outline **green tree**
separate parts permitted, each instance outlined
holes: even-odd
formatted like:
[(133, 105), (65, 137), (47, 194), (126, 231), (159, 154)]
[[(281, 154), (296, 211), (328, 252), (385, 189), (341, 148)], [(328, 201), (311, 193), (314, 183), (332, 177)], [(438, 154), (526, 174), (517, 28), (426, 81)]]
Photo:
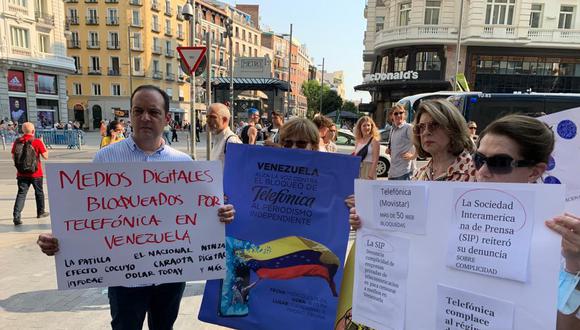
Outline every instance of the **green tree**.
[(322, 108), (322, 113), (325, 114), (335, 111), (340, 111), (341, 107), (342, 109), (343, 102), (342, 98), (339, 96), (335, 90), (331, 90), (326, 84), (323, 89)]
[(344, 102), (342, 107), (342, 111), (345, 111), (357, 114), (358, 113), (358, 109), (354, 102), (348, 100)]
[(314, 80), (309, 80), (304, 82), (302, 86), (302, 93), (307, 99), (307, 118), (313, 118), (314, 114), (316, 114), (318, 110), (319, 106), (320, 98), (320, 85), (318, 81)]

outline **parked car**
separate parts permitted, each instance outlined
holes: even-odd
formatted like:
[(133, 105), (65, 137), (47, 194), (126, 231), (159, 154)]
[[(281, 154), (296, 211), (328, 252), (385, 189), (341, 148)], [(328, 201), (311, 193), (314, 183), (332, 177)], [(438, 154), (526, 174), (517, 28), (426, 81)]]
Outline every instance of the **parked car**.
[[(336, 143), (337, 147), (337, 152), (345, 154), (353, 154), (355, 147), (355, 138), (354, 134), (350, 131), (345, 129), (339, 129)], [(390, 156), (386, 152), (386, 146), (382, 144), (380, 146), (379, 160), (377, 166), (377, 177), (387, 177), (390, 166)]]
[(390, 135), (392, 127), (390, 125), (386, 127), (384, 128), (386, 129), (381, 129), (379, 130), (380, 138), (380, 144), (385, 146), (388, 147), (390, 140)]

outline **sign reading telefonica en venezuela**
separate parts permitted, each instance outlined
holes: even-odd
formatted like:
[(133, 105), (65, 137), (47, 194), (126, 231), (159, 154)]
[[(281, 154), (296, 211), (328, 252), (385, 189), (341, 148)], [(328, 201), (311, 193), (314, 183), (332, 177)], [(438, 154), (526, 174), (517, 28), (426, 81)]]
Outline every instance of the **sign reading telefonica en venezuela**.
[(224, 183), (225, 193), (236, 209), (236, 220), (226, 227), (226, 277), (222, 280), (207, 281), (199, 317), (200, 320), (239, 329), (296, 329), (297, 324), (302, 329), (332, 329), (335, 317), (348, 238), (348, 210), (344, 202), (345, 198), (354, 192), (354, 179), (358, 173), (360, 158), (351, 156), (292, 149), (267, 148), (247, 145), (230, 144), (228, 148), (225, 163)]

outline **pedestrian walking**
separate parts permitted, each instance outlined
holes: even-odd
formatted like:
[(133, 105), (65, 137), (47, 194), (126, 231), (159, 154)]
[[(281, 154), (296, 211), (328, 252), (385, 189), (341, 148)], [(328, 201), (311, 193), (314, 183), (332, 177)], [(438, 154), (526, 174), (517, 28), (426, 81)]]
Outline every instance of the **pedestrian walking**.
[(12, 149), (12, 155), (17, 171), (17, 177), (18, 191), (13, 210), (13, 222), (15, 226), (22, 225), (21, 214), (24, 207), (26, 198), (30, 185), (32, 185), (35, 191), (37, 218), (42, 218), (50, 215), (45, 209), (43, 186), (43, 174), (40, 157), (48, 160), (48, 152), (42, 140), (34, 138), (35, 128), (31, 122), (26, 122), (22, 125), (23, 135), (14, 142)]

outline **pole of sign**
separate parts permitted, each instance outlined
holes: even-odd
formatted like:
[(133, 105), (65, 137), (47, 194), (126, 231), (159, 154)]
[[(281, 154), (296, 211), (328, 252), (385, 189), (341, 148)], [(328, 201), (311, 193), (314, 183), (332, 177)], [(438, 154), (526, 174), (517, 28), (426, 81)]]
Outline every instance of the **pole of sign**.
[(230, 128), (233, 132), (234, 128), (234, 76), (233, 55), (233, 46), (232, 37), (230, 34), (229, 41), (230, 39), (229, 46), (229, 55), (230, 77)]
[(322, 107), (323, 101), (322, 103), (323, 96), (324, 78), (324, 74), (325, 58), (323, 57), (322, 65), (321, 82), (320, 99), (320, 106), (319, 113), (322, 114)]
[(462, 32), (462, 24), (463, 14), (464, 0), (461, 0), (460, 4), (459, 23), (458, 32), (456, 56), (456, 72), (455, 76), (453, 80), (454, 82), (454, 86), (453, 90), (458, 92), (459, 88), (459, 85), (457, 80), (458, 72), (459, 74), (460, 53), (461, 40)]
[[(209, 43), (212, 41), (210, 32), (207, 32), (205, 40), (207, 49), (206, 54), (206, 78), (207, 76), (206, 83), (206, 111), (209, 111), (209, 107), (211, 103), (212, 93), (211, 89), (212, 85), (212, 74), (211, 69), (212, 65), (211, 61), (212, 57), (212, 45)], [(206, 129), (207, 135), (206, 144), (206, 148), (207, 160), (210, 160), (211, 146), (211, 133), (209, 129)]]
[(290, 114), (290, 110), (291, 90), (291, 75), (292, 55), (292, 30), (293, 26), (294, 25), (290, 24), (289, 44), (289, 48), (288, 57), (289, 55), (288, 62), (288, 83), (287, 102), (286, 116), (287, 118)]
[[(196, 90), (196, 86), (195, 82), (196, 78), (195, 71), (190, 74), (190, 129), (191, 156), (193, 160), (197, 159), (196, 131), (197, 123), (197, 116), (195, 108)], [(195, 0), (190, 0), (193, 10), (193, 14), (190, 19), (190, 28), (189, 43), (191, 47), (195, 46), (195, 33), (196, 15)]]
[[(128, 64), (129, 72), (128, 76), (129, 82), (128, 80), (129, 89), (128, 94), (129, 100), (129, 105), (131, 100), (130, 99), (133, 91), (132, 82), (132, 68), (131, 47), (131, 38), (130, 33), (131, 31), (130, 24), (128, 24), (127, 29), (127, 34), (128, 38), (127, 42), (128, 48)], [(131, 107), (130, 104), (129, 108)]]

